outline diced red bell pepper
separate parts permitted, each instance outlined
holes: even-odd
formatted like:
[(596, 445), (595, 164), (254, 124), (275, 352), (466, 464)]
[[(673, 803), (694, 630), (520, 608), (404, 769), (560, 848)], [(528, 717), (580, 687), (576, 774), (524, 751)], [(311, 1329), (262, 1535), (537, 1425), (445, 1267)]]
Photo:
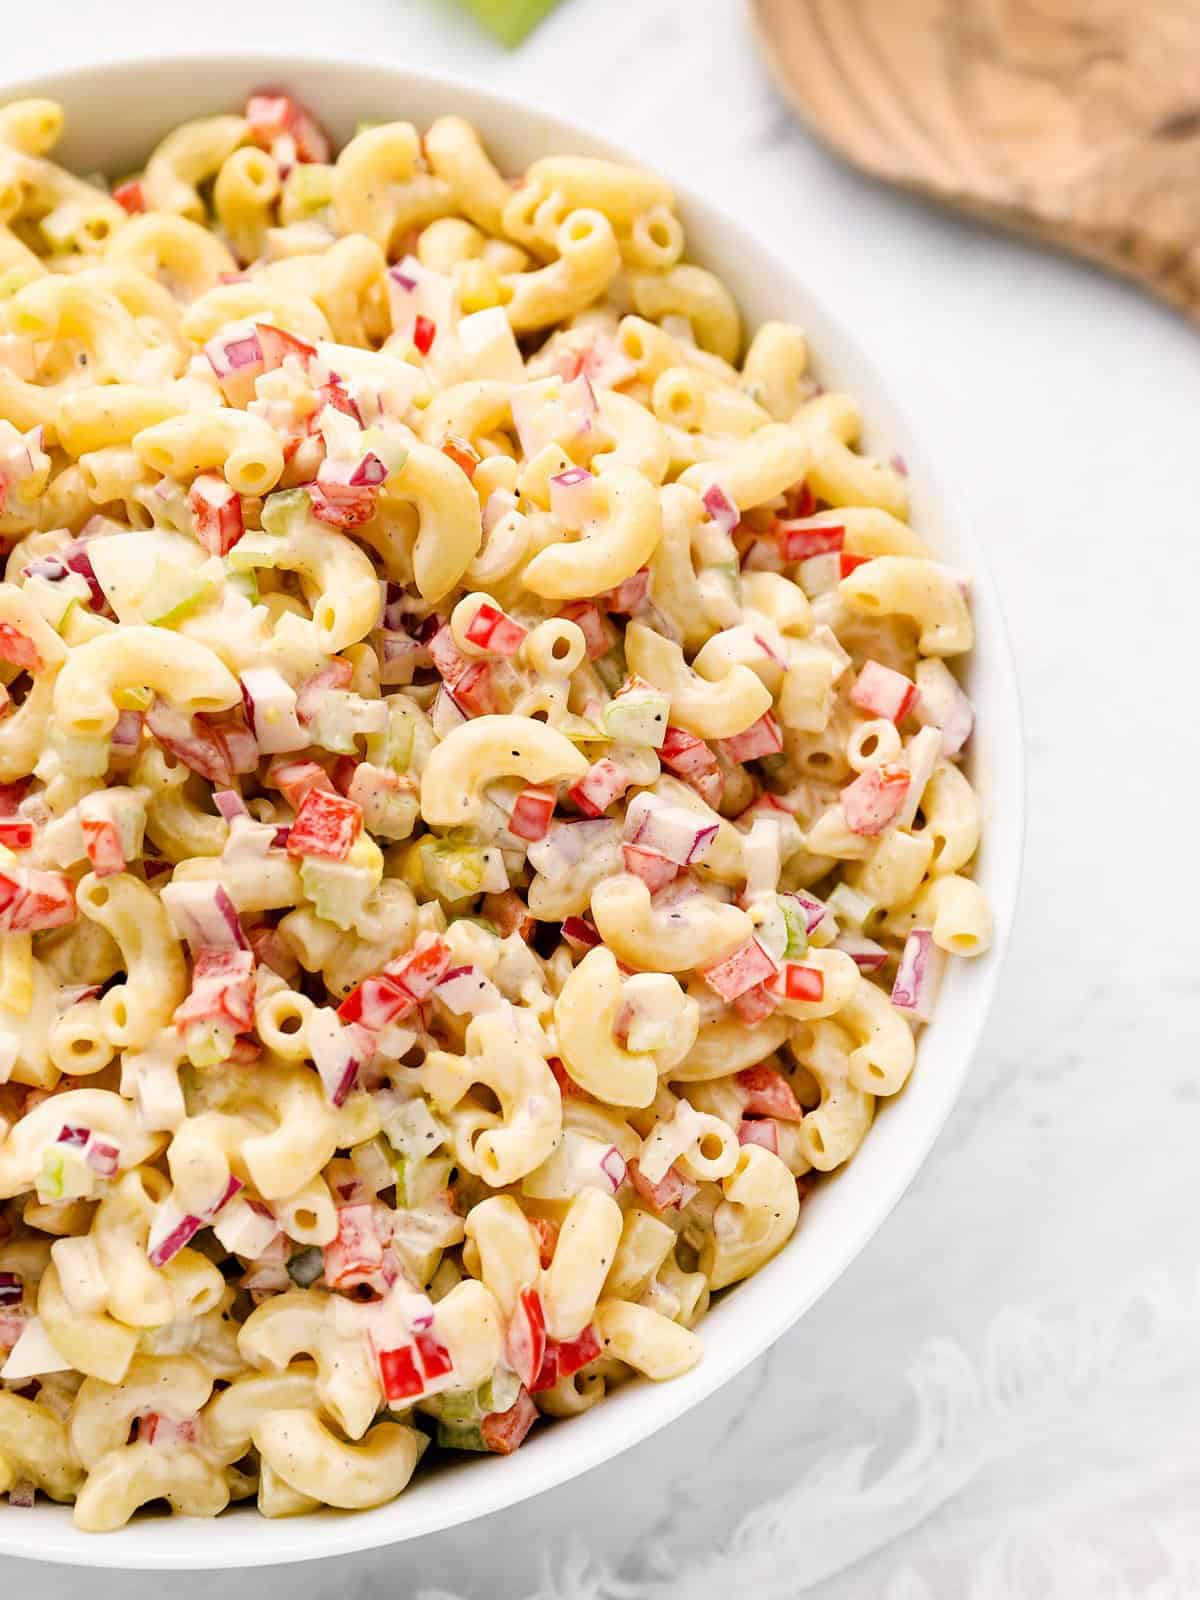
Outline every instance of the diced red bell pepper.
[(307, 486), (313, 517), (327, 525), (342, 529), (361, 527), (374, 517), (377, 506), (377, 489), (369, 485), (357, 486), (335, 485), (330, 481), (325, 482), (317, 481)]
[(32, 780), (28, 776), (10, 783), (0, 784), (0, 817), (16, 817), (21, 801), (25, 799)]
[(562, 924), (562, 936), (570, 944), (585, 949), (595, 948), (603, 941), (593, 924), (578, 915), (565, 918)]
[(330, 781), (337, 792), (348, 798), (361, 762), (351, 755), (342, 755), (335, 760), (329, 772)]
[(643, 604), (647, 596), (650, 575), (648, 569), (643, 568), (626, 579), (604, 597), (605, 608), (610, 612), (628, 615), (636, 612)]
[(418, 313), (415, 319), (413, 334), (413, 343), (418, 353), (423, 356), (428, 354), (436, 338), (437, 330), (436, 322), (423, 314)]
[(80, 826), (89, 860), (96, 874), (101, 877), (122, 872), (126, 865), (119, 828), (111, 820), (95, 817), (80, 817)]
[(505, 1341), (505, 1360), (527, 1389), (532, 1385), (540, 1373), (545, 1356), (547, 1341), (544, 1310), (540, 1296), (535, 1288), (527, 1287), (522, 1289), (506, 1330)]
[(722, 749), (730, 761), (739, 763), (779, 753), (783, 747), (782, 732), (772, 714), (768, 711), (741, 733), (721, 741)]
[(736, 1082), (745, 1095), (744, 1112), (750, 1115), (768, 1117), (787, 1122), (799, 1122), (803, 1116), (803, 1110), (790, 1085), (779, 1071), (763, 1064), (756, 1064), (737, 1073)]
[(723, 788), (723, 781), (716, 757), (706, 743), (677, 727), (668, 726), (659, 755), (661, 764), (691, 786), (715, 809), (719, 804)]
[(873, 559), (874, 557), (847, 553), (843, 550), (839, 556), (838, 565), (840, 578), (845, 578), (862, 565)]
[(349, 1288), (374, 1277), (383, 1265), (384, 1242), (379, 1236), (373, 1207), (369, 1202), (340, 1207), (337, 1212), (337, 1235), (324, 1248), (324, 1277), (330, 1289)]
[(14, 850), (24, 850), (32, 847), (34, 836), (34, 826), (32, 820), (16, 816), (0, 816), (0, 844)]
[(452, 688), (470, 664), (457, 647), (449, 623), (441, 623), (428, 641), (428, 647), (433, 665), (447, 685)]
[(111, 198), (123, 208), (128, 214), (133, 215), (145, 212), (148, 208), (143, 183), (137, 179), (130, 179), (116, 186), (112, 191)]
[(449, 1374), (454, 1370), (453, 1362), (447, 1347), (441, 1344), (431, 1332), (421, 1331), (414, 1334), (414, 1340), (420, 1362), (427, 1382), (431, 1382)]
[(196, 1444), (200, 1439), (201, 1425), (200, 1418), (196, 1416), (182, 1420), (175, 1420), (154, 1412), (141, 1415), (137, 1420), (137, 1442), (166, 1447)]
[(584, 636), (587, 658), (594, 660), (604, 656), (613, 648), (615, 640), (611, 627), (595, 602), (588, 600), (580, 600), (563, 607), (559, 614), (579, 626)]
[(476, 468), (479, 464), (481, 457), (468, 440), (449, 434), (444, 437), (441, 446), (442, 453), (455, 462), (469, 479), (473, 479)]
[(739, 1145), (756, 1144), (776, 1155), (779, 1155), (779, 1134), (778, 1125), (774, 1119), (768, 1118), (743, 1119), (739, 1126), (738, 1133)]
[(465, 636), (470, 642), (497, 655), (510, 657), (516, 654), (527, 636), (527, 630), (501, 610), (488, 602), (484, 602), (479, 608), (466, 631)]
[(221, 476), (204, 472), (193, 480), (188, 496), (188, 505), (193, 517), (193, 527), (197, 540), (210, 555), (224, 556), (240, 541), (245, 531), (241, 497)]
[(528, 1392), (523, 1387), (515, 1403), (506, 1412), (485, 1415), (480, 1424), (480, 1434), (489, 1451), (506, 1455), (514, 1452), (521, 1444), (538, 1416), (537, 1409)]
[(551, 1219), (538, 1216), (529, 1216), (528, 1220), (537, 1240), (539, 1263), (543, 1269), (548, 1268), (553, 1260), (560, 1230), (559, 1224)]
[(752, 1027), (762, 1021), (776, 1009), (778, 1002), (776, 997), (770, 992), (765, 984), (759, 984), (735, 998), (732, 1003), (734, 1009), (745, 1024)]
[(32, 639), (7, 622), (0, 622), (0, 659), (9, 662), (30, 672), (39, 672), (43, 666), (43, 661)]
[(145, 725), (158, 744), (175, 756), (193, 771), (221, 789), (233, 787), (236, 775), (230, 753), (220, 733), (197, 717), (190, 717), (161, 699), (156, 699), (146, 713)]
[(271, 763), (267, 770), (266, 781), (268, 785), (279, 790), (292, 808), (298, 811), (309, 792), (315, 789), (333, 792), (333, 785), (326, 771), (316, 761), (291, 759)]
[(848, 828), (861, 835), (873, 836), (882, 832), (898, 815), (908, 790), (910, 778), (907, 768), (897, 763), (882, 763), (863, 772), (842, 791), (839, 797)]
[(373, 1031), (379, 1031), (414, 1008), (415, 1002), (409, 994), (384, 973), (364, 977), (346, 997), (338, 1009), (338, 1016), (343, 1023), (359, 1023)]
[(230, 1026), (237, 1032), (247, 1029), (253, 1024), (253, 982), (254, 956), (250, 950), (201, 948), (196, 954), (193, 966), (191, 991), (174, 1013), (174, 1022), (180, 1029), (197, 1022), (216, 1022)]
[(331, 152), (328, 139), (308, 108), (288, 95), (271, 90), (262, 90), (250, 96), (245, 113), (253, 141), (279, 158), (285, 153), (279, 149), (280, 141), (289, 140), (295, 162), (328, 162)]
[(326, 407), (330, 407), (350, 417), (361, 427), (363, 423), (362, 415), (356, 402), (339, 378), (332, 376), (318, 390), (319, 407), (314, 417), (319, 421), (320, 414)]
[(908, 677), (873, 660), (866, 660), (850, 692), (850, 702), (875, 717), (885, 718), (897, 724), (912, 710), (918, 697), (917, 687)]
[(434, 936), (387, 964), (383, 971), (401, 986), (414, 1000), (421, 1001), (429, 998), (437, 984), (449, 968), (452, 958), (450, 949), (441, 939)]
[(709, 985), (724, 1001), (729, 1002), (750, 989), (773, 978), (778, 970), (777, 964), (756, 937), (752, 937), (728, 956), (698, 971)]
[(635, 845), (622, 844), (622, 853), (625, 870), (642, 880), (653, 894), (674, 880), (681, 870), (678, 864), (658, 852)]
[(786, 961), (779, 973), (770, 983), (771, 991), (782, 998), (813, 1003), (821, 1001), (824, 995), (824, 976), (821, 970), (795, 961)]
[(630, 777), (611, 760), (606, 757), (593, 763), (582, 779), (567, 791), (567, 796), (586, 817), (598, 818), (623, 794), (630, 784)]
[(636, 1192), (658, 1212), (685, 1205), (698, 1191), (698, 1186), (688, 1180), (672, 1165), (657, 1183), (650, 1182), (641, 1172), (636, 1159), (628, 1161), (627, 1175)]
[(64, 874), (32, 868), (10, 868), (0, 869), (0, 933), (39, 931), (65, 925), (75, 920), (77, 914), (73, 881)]
[(532, 842), (543, 839), (548, 831), (556, 804), (556, 797), (553, 790), (530, 787), (520, 792), (515, 800), (508, 824), (509, 831), (517, 837)]
[(290, 830), (286, 848), (289, 855), (296, 860), (309, 855), (344, 861), (362, 831), (363, 815), (361, 807), (330, 790), (312, 788), (305, 796)]
[(241, 707), (227, 712), (197, 714), (196, 724), (214, 737), (220, 744), (232, 773), (242, 775), (256, 771), (260, 757), (256, 738), (247, 724)]
[(495, 714), (500, 708), (496, 697), (491, 668), (487, 662), (478, 661), (470, 664), (455, 682), (451, 691), (452, 699), (468, 717)]
[(558, 1085), (562, 1098), (587, 1098), (587, 1092), (571, 1078), (560, 1058), (553, 1056), (548, 1059), (548, 1066)]
[(817, 555), (842, 552), (846, 530), (843, 525), (811, 526), (797, 525), (789, 520), (776, 520), (773, 530), (783, 560), (787, 562), (801, 561)]
[(262, 356), (264, 371), (271, 371), (280, 368), (288, 356), (295, 355), (305, 367), (317, 354), (317, 348), (282, 328), (266, 322), (255, 325)]
[(404, 1345), (393, 1349), (376, 1351), (384, 1395), (389, 1402), (393, 1402), (412, 1398), (422, 1393), (425, 1387), (425, 1380), (417, 1364), (415, 1346)]
[(549, 1388), (562, 1379), (569, 1377), (600, 1356), (602, 1347), (593, 1325), (589, 1324), (575, 1339), (562, 1341), (548, 1340), (545, 1354), (540, 1371), (530, 1389), (533, 1394)]

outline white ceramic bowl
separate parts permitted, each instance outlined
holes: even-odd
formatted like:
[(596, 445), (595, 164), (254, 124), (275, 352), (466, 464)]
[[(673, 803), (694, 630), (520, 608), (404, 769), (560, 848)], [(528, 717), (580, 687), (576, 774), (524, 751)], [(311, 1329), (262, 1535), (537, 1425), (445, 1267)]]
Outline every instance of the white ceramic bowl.
[[(0, 1552), (36, 1559), (124, 1568), (212, 1568), (290, 1562), (394, 1543), (496, 1511), (553, 1487), (638, 1443), (725, 1384), (791, 1326), (857, 1255), (908, 1186), (955, 1102), (993, 996), (1016, 896), (1023, 829), (1023, 763), (1015, 680), (995, 590), (942, 476), (943, 452), (929, 450), (854, 339), (762, 241), (771, 221), (764, 215), (759, 236), (736, 225), (705, 199), (677, 183), (691, 256), (719, 273), (732, 286), (751, 329), (767, 317), (793, 320), (808, 331), (818, 377), (852, 393), (863, 406), (869, 448), (903, 452), (911, 468), (915, 522), (948, 561), (973, 573), (977, 646), (967, 666), (967, 686), (979, 712), (970, 766), (984, 805), (984, 842), (976, 872), (995, 910), (996, 942), (984, 958), (951, 964), (935, 1020), (921, 1038), (917, 1067), (903, 1094), (885, 1103), (864, 1146), (842, 1173), (817, 1185), (795, 1238), (769, 1266), (720, 1300), (702, 1324), (705, 1358), (691, 1374), (668, 1384), (632, 1383), (577, 1419), (538, 1429), (514, 1457), (470, 1458), (423, 1473), (395, 1503), (354, 1516), (331, 1512), (273, 1523), (246, 1509), (228, 1512), (217, 1524), (182, 1518), (147, 1518), (109, 1536), (76, 1532), (68, 1507), (5, 1508), (0, 1519)], [(259, 84), (283, 84), (311, 105), (339, 144), (352, 135), (359, 119), (409, 118), (422, 127), (443, 112), (461, 113), (476, 124), (503, 170), (516, 171), (541, 154), (574, 153), (632, 158), (602, 138), (504, 95), (449, 78), (349, 60), (247, 54), (137, 61), (69, 72), (2, 88), (3, 99), (32, 94), (52, 96), (67, 106), (67, 134), (59, 156), (75, 170), (120, 174), (138, 168), (157, 138), (186, 118), (237, 108)]]

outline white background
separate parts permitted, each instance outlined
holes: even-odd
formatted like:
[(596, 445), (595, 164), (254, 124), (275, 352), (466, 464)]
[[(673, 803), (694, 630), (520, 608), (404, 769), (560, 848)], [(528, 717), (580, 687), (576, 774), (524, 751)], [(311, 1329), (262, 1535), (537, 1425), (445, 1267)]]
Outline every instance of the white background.
[(1200, 335), (1174, 315), (1092, 271), (882, 191), (834, 163), (796, 127), (763, 73), (740, 0), (568, 0), (517, 54), (506, 55), (447, 0), (48, 0), (8, 3), (1, 72), (12, 79), (99, 57), (250, 46), (352, 51), (476, 76), (597, 126), (772, 236), (819, 295), (855, 328), (948, 459), (965, 492), (1006, 604), (1024, 700), (1029, 768), (1029, 838), (1022, 904), (996, 1009), (961, 1104), (918, 1181), (861, 1258), (794, 1332), (707, 1406), (614, 1463), (507, 1515), (398, 1549), (273, 1573), (141, 1578), (6, 1563), (5, 1580), (28, 1597), (239, 1595), (356, 1600), (439, 1589), (473, 1600), (699, 1600), (710, 1595), (1006, 1599), (1024, 1595), (1173, 1597), (1200, 1593), (1195, 1427), (1200, 1418), (1200, 1315), (1194, 1279), (1197, 1146), (1197, 795)]

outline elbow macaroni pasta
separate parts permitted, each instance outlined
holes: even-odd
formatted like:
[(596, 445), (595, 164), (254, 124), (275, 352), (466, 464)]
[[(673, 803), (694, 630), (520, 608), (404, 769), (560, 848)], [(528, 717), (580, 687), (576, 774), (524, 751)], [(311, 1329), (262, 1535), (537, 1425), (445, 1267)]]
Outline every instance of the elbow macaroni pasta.
[(776, 321), (746, 331), (727, 286), (692, 260), (668, 183), (620, 163), (549, 155), (513, 177), (460, 117), (366, 126), (337, 154), (305, 106), (269, 90), (171, 133), (112, 195), (53, 164), (62, 111), (35, 99), (0, 112), (0, 530), (9, 536), (0, 621), (0, 1493), (73, 1502), (78, 1527), (109, 1531), (154, 1500), (199, 1517), (252, 1498), (266, 1517), (378, 1506), (405, 1490), (427, 1447), (510, 1453), (537, 1418), (575, 1416), (634, 1375), (666, 1382), (696, 1365), (708, 1300), (765, 1265), (795, 1233), (803, 1189), (850, 1159), (912, 1070), (946, 959), (987, 949), (991, 914), (971, 872), (983, 828), (963, 757), (974, 714), (946, 661), (974, 643), (966, 579), (935, 561), (910, 517), (905, 473), (860, 451), (858, 407), (810, 379), (804, 330)]

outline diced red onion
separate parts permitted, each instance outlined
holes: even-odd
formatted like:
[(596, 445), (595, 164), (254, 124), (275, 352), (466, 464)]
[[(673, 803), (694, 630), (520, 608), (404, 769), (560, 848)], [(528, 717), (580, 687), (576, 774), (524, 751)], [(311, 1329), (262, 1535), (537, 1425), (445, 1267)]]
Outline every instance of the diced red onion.
[(204, 948), (229, 949), (250, 949), (237, 910), (222, 884), (214, 881), (175, 881), (163, 887), (161, 898), (176, 934), (187, 942), (193, 953)]
[(740, 513), (732, 500), (718, 483), (712, 483), (703, 495), (702, 501), (709, 516), (715, 522), (727, 533), (731, 534), (740, 521)]
[(117, 721), (110, 735), (110, 752), (115, 755), (135, 755), (140, 746), (143, 721), (141, 713), (130, 710), (123, 710), (118, 713)]
[(643, 790), (631, 802), (626, 813), (624, 837), (628, 842), (656, 852), (683, 867), (702, 860), (706, 856), (717, 836), (718, 822), (709, 823), (686, 807), (667, 804), (648, 792)]
[(529, 861), (541, 875), (551, 880), (559, 879), (598, 849), (616, 847), (618, 836), (617, 823), (602, 817), (571, 822), (555, 821), (544, 838), (530, 844), (528, 855)]
[(907, 938), (891, 995), (891, 1004), (914, 1020), (927, 1022), (931, 1017), (945, 962), (945, 953), (934, 944), (931, 930), (915, 928)]
[(835, 939), (833, 947), (851, 956), (860, 970), (865, 973), (873, 973), (878, 971), (885, 965), (888, 958), (888, 951), (875, 941), (859, 935), (844, 934)]
[(248, 809), (241, 795), (234, 790), (222, 790), (214, 792), (213, 797), (214, 804), (221, 815), (226, 821), (231, 822), (236, 816), (250, 816)]
[(570, 528), (581, 528), (596, 512), (596, 499), (597, 479), (586, 469), (576, 466), (551, 477), (549, 481), (550, 509), (556, 518)]

